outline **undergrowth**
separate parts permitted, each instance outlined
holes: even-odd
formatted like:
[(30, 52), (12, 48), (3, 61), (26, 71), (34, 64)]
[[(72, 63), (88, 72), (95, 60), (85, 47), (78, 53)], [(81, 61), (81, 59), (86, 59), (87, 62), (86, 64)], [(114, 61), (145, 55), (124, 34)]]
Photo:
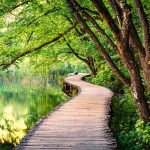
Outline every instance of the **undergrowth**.
[[(141, 120), (137, 111), (136, 112), (136, 107), (131, 93), (128, 87), (124, 87), (120, 80), (115, 76), (109, 68), (108, 66), (104, 66), (98, 73), (96, 77), (88, 77), (86, 80), (91, 82), (95, 84), (101, 85), (110, 88), (115, 94), (112, 103), (112, 109), (111, 120), (110, 124), (118, 145), (118, 149), (121, 150), (148, 150), (150, 147), (150, 123), (145, 123)], [(150, 92), (146, 95), (149, 96)]]

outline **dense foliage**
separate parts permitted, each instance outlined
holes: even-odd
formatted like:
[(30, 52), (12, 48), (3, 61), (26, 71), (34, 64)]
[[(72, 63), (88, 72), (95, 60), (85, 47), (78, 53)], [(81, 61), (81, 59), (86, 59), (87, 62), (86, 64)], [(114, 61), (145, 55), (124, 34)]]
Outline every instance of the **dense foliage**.
[(109, 67), (105, 64), (103, 63), (102, 67), (95, 78), (90, 78), (92, 77), (87, 78), (87, 81), (100, 85), (107, 87), (113, 90), (115, 93), (112, 103), (112, 108), (110, 126), (118, 143), (118, 149), (125, 150), (136, 150), (149, 149), (150, 145), (150, 124), (148, 123), (144, 123), (140, 118), (135, 106), (134, 99), (128, 87), (123, 87), (123, 85), (119, 79), (111, 72)]
[(102, 85), (112, 89), (115, 93), (115, 97), (112, 104), (114, 116), (112, 116), (111, 126), (117, 139), (121, 149), (139, 149), (148, 148), (150, 139), (149, 135), (150, 133), (149, 121), (150, 111), (149, 107), (150, 93), (150, 42), (149, 25), (150, 19), (149, 0), (92, 0), (12, 0), (0, 0), (0, 68), (5, 70), (11, 71), (17, 68), (24, 68), (28, 61), (35, 75), (40, 72), (48, 72), (54, 75), (57, 71), (56, 66), (60, 66), (65, 69), (61, 71), (62, 76), (70, 71), (63, 71), (69, 69), (68, 63), (74, 65), (74, 68), (70, 70), (73, 71), (77, 70), (80, 72), (84, 72), (88, 70), (94, 77), (87, 79), (96, 84)]

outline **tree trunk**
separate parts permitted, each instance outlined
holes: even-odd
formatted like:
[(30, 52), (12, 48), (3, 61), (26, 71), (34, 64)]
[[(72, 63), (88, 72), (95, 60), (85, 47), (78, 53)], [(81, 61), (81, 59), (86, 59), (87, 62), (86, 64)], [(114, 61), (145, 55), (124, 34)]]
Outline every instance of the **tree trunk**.
[[(131, 13), (129, 8), (127, 4), (123, 3), (123, 1), (119, 1), (120, 7), (122, 11), (123, 18), (121, 26), (121, 30), (118, 28), (114, 21), (109, 12), (102, 1), (92, 0), (91, 0), (96, 7), (98, 11), (99, 11), (101, 16), (107, 23), (110, 30), (116, 41), (118, 50), (120, 55), (120, 57), (125, 66), (126, 70), (127, 69), (131, 79), (131, 84), (127, 84), (131, 86), (131, 90), (136, 102), (137, 108), (139, 112), (142, 119), (146, 122), (150, 121), (149, 115), (150, 117), (150, 110), (144, 93), (145, 91), (144, 87), (142, 83), (142, 79), (140, 73), (140, 68), (138, 65), (134, 56), (134, 53), (132, 49), (132, 46), (129, 45), (131, 24)], [(95, 43), (97, 48), (107, 62), (111, 67), (118, 77), (119, 77), (126, 83), (128, 82), (124, 76), (122, 76), (122, 74), (118, 68), (112, 60), (105, 49), (104, 48), (101, 43), (98, 39), (96, 35), (92, 31), (83, 19), (73, 3), (75, 0), (70, 1), (68, 0), (68, 2), (74, 13), (74, 15), (78, 22), (82, 25), (84, 29)]]
[(92, 57), (88, 57), (86, 61), (86, 63), (91, 71), (94, 77), (97, 75), (97, 70), (95, 66), (94, 67), (94, 62), (95, 62), (93, 58)]
[[(144, 78), (146, 82), (147, 86), (147, 90), (150, 91), (150, 64), (147, 63), (150, 61), (150, 58), (148, 58), (148, 54), (146, 54), (145, 50), (141, 42), (136, 29), (131, 19), (130, 39), (129, 42), (133, 49), (138, 52), (140, 59), (141, 65), (143, 70)], [(149, 28), (145, 13), (139, 0), (135, 0), (136, 2), (136, 7), (138, 7), (138, 12), (139, 10), (140, 17), (143, 23), (143, 34), (144, 32), (146, 33), (142, 35), (145, 36), (144, 42), (145, 41), (149, 41), (150, 43), (149, 36)], [(110, 0), (111, 5), (113, 8), (116, 14), (117, 18), (118, 21), (120, 26), (122, 25), (123, 19), (122, 15), (122, 11), (120, 7), (116, 2), (115, 0)], [(147, 45), (147, 49), (150, 44), (146, 44), (146, 43), (143, 45)], [(129, 5), (128, 8), (129, 10)]]
[(137, 79), (137, 77), (132, 77), (131, 86), (131, 90), (133, 95), (136, 102), (137, 107), (140, 115), (141, 119), (145, 121), (145, 122), (149, 122), (150, 120), (150, 112), (147, 101), (144, 94), (144, 89), (142, 83), (138, 81), (140, 80)]
[(146, 53), (145, 61), (142, 63), (145, 63), (145, 69), (144, 67), (145, 76), (147, 84), (148, 89), (150, 92), (150, 32), (149, 28), (150, 29), (148, 20), (145, 12), (144, 11), (142, 4), (140, 0), (134, 0), (135, 5), (138, 13), (141, 25), (141, 27), (143, 35), (143, 40), (144, 46)]
[(97, 74), (96, 70), (89, 64), (87, 62), (87, 64), (89, 68), (92, 73), (93, 76), (95, 77)]
[(148, 60), (150, 60), (146, 57), (148, 57), (142, 44), (140, 40), (137, 32), (133, 23), (131, 23), (131, 28), (130, 39), (130, 43), (132, 46), (133, 47), (136, 49), (139, 54), (141, 64), (143, 71), (145, 81), (147, 86), (147, 90), (150, 91), (150, 64), (148, 64)]
[(112, 69), (113, 71), (120, 79), (125, 85), (130, 85), (130, 80), (123, 75), (122, 73), (113, 61), (103, 46), (100, 42), (97, 37), (94, 33), (89, 27), (78, 12), (76, 8), (75, 8), (73, 3), (71, 3), (73, 2), (69, 0), (67, 1), (70, 7), (74, 13), (74, 15), (76, 19), (82, 26), (85, 31), (90, 37), (96, 45), (97, 49), (102, 55), (104, 59), (109, 65)]
[(120, 53), (121, 51), (123, 61), (126, 63), (126, 67), (128, 70), (129, 74), (131, 78), (131, 90), (136, 102), (137, 108), (139, 112), (142, 119), (146, 122), (150, 121), (150, 110), (148, 106), (144, 92), (145, 92), (144, 87), (142, 83), (142, 79), (140, 74), (140, 70), (138, 65), (134, 58), (133, 54), (130, 51), (129, 47), (124, 46), (122, 45), (124, 44), (120, 45)]
[(144, 72), (144, 74), (147, 86), (147, 91), (150, 91), (150, 64), (148, 64), (148, 61), (144, 61), (143, 64), (144, 65), (145, 65), (143, 70)]
[(123, 16), (122, 26), (120, 31), (116, 31), (118, 30), (114, 22), (114, 21), (109, 13), (106, 9), (107, 9), (103, 3), (104, 2), (93, 0), (91, 0), (96, 7), (98, 11), (99, 11), (101, 15), (107, 23), (113, 35), (117, 42), (117, 46), (120, 53), (121, 59), (124, 63), (129, 73), (131, 80), (131, 90), (136, 102), (137, 107), (139, 112), (142, 119), (146, 122), (150, 120), (149, 115), (150, 117), (150, 110), (147, 103), (146, 98), (144, 94), (144, 87), (142, 83), (142, 79), (140, 73), (140, 68), (134, 57), (134, 53), (133, 52), (130, 48), (129, 44), (130, 30), (129, 30), (131, 27), (131, 14), (128, 5), (119, 1), (120, 6), (122, 10)]

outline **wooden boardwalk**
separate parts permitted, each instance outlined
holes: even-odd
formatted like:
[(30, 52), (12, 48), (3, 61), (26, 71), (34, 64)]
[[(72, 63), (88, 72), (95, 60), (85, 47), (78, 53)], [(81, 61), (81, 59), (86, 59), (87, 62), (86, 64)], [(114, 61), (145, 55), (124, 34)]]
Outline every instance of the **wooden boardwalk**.
[(43, 150), (41, 149), (50, 150), (111, 150), (116, 149), (116, 144), (115, 140), (112, 135), (108, 126), (109, 114), (110, 109), (109, 107), (113, 93), (113, 92), (106, 88), (89, 83), (81, 80), (86, 74), (79, 74), (77, 75), (73, 75), (66, 78), (65, 81), (66, 82), (73, 85), (77, 87), (79, 91), (77, 95), (66, 102), (62, 105), (58, 107), (52, 112), (51, 112), (45, 117), (38, 122), (28, 133), (17, 147), (16, 150)]

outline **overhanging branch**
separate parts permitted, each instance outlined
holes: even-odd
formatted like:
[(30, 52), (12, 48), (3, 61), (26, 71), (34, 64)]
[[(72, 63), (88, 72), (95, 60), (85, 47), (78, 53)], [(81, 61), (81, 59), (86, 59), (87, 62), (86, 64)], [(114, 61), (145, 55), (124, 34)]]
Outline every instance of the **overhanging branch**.
[(2, 69), (6, 69), (7, 68), (14, 63), (19, 59), (27, 55), (28, 54), (32, 53), (36, 51), (38, 51), (42, 48), (52, 43), (57, 41), (62, 37), (73, 29), (74, 29), (74, 28), (77, 24), (77, 22), (76, 22), (72, 25), (66, 30), (62, 33), (58, 35), (52, 39), (36, 47), (26, 51), (20, 54), (13, 58), (10, 62), (1, 64), (0, 65), (2, 68)]
[(25, 1), (23, 2), (11, 7), (9, 11), (10, 12), (18, 8), (19, 7), (24, 5), (28, 3), (30, 1)]
[(138, 13), (142, 29), (143, 33), (143, 36), (144, 46), (147, 54), (150, 55), (150, 30), (149, 32), (150, 28), (149, 23), (143, 8), (142, 4), (140, 0), (134, 0), (135, 5)]
[(89, 20), (97, 30), (102, 37), (106, 40), (113, 49), (117, 51), (118, 55), (119, 53), (119, 52), (117, 48), (117, 47), (105, 32), (98, 24), (95, 20), (95, 19), (90, 16), (87, 12), (83, 10), (81, 6), (79, 5), (80, 4), (75, 1), (74, 2), (75, 4), (86, 18), (87, 18), (88, 22)]
[(122, 73), (113, 61), (109, 55), (106, 50), (98, 39), (96, 35), (94, 33), (89, 27), (83, 19), (80, 14), (76, 8), (75, 4), (74, 3), (75, 0), (67, 0), (69, 6), (73, 12), (74, 13), (74, 17), (75, 17), (79, 24), (81, 24), (83, 28), (86, 32), (91, 38), (92, 40), (96, 45), (97, 49), (102, 55), (105, 60), (110, 66), (114, 72), (126, 85), (130, 85), (130, 80), (123, 75)]

